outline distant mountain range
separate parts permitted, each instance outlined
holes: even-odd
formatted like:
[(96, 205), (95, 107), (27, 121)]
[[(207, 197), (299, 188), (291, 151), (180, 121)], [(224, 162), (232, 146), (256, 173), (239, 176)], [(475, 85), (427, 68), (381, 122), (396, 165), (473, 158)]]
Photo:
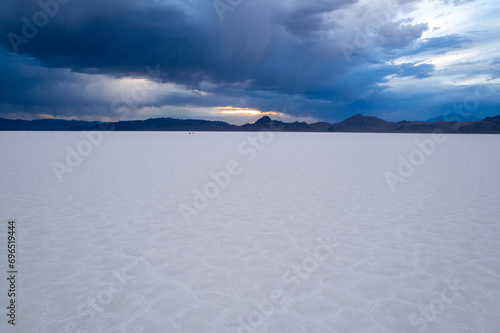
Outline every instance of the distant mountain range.
[(390, 122), (374, 117), (357, 114), (343, 121), (332, 124), (325, 122), (319, 122), (310, 124), (303, 122), (294, 122), (288, 123), (271, 119), (266, 115), (254, 123), (249, 123), (242, 125), (233, 125), (220, 121), (196, 120), (188, 119), (188, 120), (168, 118), (155, 118), (144, 120), (122, 121), (108, 123), (53, 119), (33, 120), (12, 120), (0, 118), (0, 131), (78, 131), (87, 130), (91, 131), (100, 130), (105, 126), (106, 130), (125, 131), (252, 131), (271, 130), (291, 132), (360, 132), (383, 133), (430, 133), (437, 130), (447, 133), (457, 133), (500, 134), (500, 116), (490, 117), (480, 120), (462, 122), (438, 120), (421, 122), (417, 121), (408, 121)]

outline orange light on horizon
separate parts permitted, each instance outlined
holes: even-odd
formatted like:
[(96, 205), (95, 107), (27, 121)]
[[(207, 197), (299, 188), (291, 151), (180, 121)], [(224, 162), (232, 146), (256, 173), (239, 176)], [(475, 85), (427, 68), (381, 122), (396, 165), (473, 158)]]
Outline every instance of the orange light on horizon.
[(257, 115), (262, 113), (261, 111), (253, 109), (247, 108), (240, 108), (229, 106), (227, 107), (218, 107), (219, 111), (219, 113), (228, 114), (234, 114), (253, 115)]
[(226, 114), (243, 115), (247, 116), (262, 115), (262, 116), (267, 115), (279, 115), (279, 113), (270, 111), (262, 111), (254, 109), (248, 108), (235, 107), (229, 106), (225, 106), (227, 107), (217, 107), (218, 111), (218, 113)]

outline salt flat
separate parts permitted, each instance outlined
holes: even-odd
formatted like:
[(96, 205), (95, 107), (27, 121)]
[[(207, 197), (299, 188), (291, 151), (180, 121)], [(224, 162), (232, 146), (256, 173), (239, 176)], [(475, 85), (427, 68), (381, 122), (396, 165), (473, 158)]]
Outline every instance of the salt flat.
[[(371, 134), (253, 133), (115, 132), (89, 138), (80, 132), (0, 132), (0, 152), (2, 244), (6, 239), (7, 221), (15, 218), (17, 231), (18, 296), (17, 326), (7, 325), (4, 313), (0, 326), (2, 332), (398, 332), (500, 332), (500, 136), (480, 135), (449, 135), (437, 141), (428, 134)], [(6, 280), (1, 285), (2, 304), (6, 305)], [(1, 257), (6, 271), (6, 246), (1, 246)], [(65, 158), (79, 150), (85, 156)]]

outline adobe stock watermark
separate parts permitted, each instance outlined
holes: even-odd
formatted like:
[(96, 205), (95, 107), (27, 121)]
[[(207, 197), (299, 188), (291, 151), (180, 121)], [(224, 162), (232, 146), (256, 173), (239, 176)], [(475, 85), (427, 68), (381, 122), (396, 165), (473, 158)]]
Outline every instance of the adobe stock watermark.
[(20, 52), (19, 46), (22, 44), (28, 44), (30, 40), (36, 37), (40, 29), (44, 27), (49, 23), (50, 19), (55, 17), (59, 13), (61, 5), (66, 5), (72, 0), (39, 0), (38, 3), (40, 10), (34, 13), (31, 20), (25, 16), (21, 17), (22, 26), (19, 34), (10, 31), (7, 35), (12, 48), (16, 54)]
[(217, 14), (221, 22), (224, 21), (224, 14), (227, 12), (233, 12), (235, 8), (236, 8), (242, 4), (244, 0), (214, 0), (212, 3), (215, 11)]
[(160, 65), (157, 63), (155, 70), (150, 66), (146, 66), (145, 69), (148, 75), (146, 80), (132, 87), (129, 92), (122, 93), (120, 97), (115, 98), (111, 103), (110, 107), (113, 112), (118, 115), (118, 119), (121, 120), (125, 119), (131, 112), (139, 107), (139, 103), (144, 102), (149, 94), (148, 91), (156, 89), (161, 81), (169, 76), (169, 73), (160, 71)]
[[(416, 139), (414, 142), (417, 148), (411, 152), (407, 158), (398, 155), (399, 165), (397, 169), (397, 173), (390, 171), (386, 171), (384, 175), (387, 184), (392, 192), (395, 192), (397, 184), (406, 182), (406, 179), (413, 175), (416, 169), (424, 164), (427, 158), (433, 155), (437, 149), (437, 145), (446, 142), (448, 135), (444, 133), (444, 129), (436, 129), (431, 136), (432, 137), (422, 140)], [(453, 108), (448, 108), (443, 115), (444, 121), (453, 121), (457, 122), (451, 128), (452, 132), (458, 130), (462, 125), (462, 121), (479, 109), (480, 102), (485, 100), (498, 93), (494, 86), (484, 84), (477, 87), (474, 92), (467, 95), (461, 103), (454, 104)]]
[[(216, 171), (209, 172), (210, 181), (206, 182), (202, 187), (193, 189), (193, 197), (190, 204), (179, 204), (178, 208), (185, 222), (189, 223), (189, 219), (193, 216), (198, 214), (209, 206), (210, 201), (218, 197), (222, 190), (230, 184), (232, 177), (240, 175), (243, 171), (242, 163), (237, 160), (233, 159), (227, 162), (223, 168)], [(244, 157), (244, 161), (251, 162), (255, 160), (259, 152), (264, 150), (274, 139), (274, 132), (283, 130), (282, 125), (277, 127), (272, 120), (267, 130), (263, 130), (249, 136), (238, 145), (237, 149), (240, 156)]]
[(238, 317), (239, 324), (235, 331), (238, 333), (249, 333), (255, 330), (263, 324), (278, 308), (283, 306), (291, 300), (288, 293), (296, 291), (300, 288), (302, 281), (306, 280), (334, 253), (334, 249), (339, 246), (332, 243), (332, 237), (328, 236), (326, 241), (319, 237), (316, 240), (318, 244), (311, 255), (303, 259), (301, 265), (293, 265), (290, 271), (282, 274), (281, 280), (282, 286), (275, 289), (270, 293), (268, 297), (260, 301), (254, 301), (255, 310), (247, 314), (246, 318)]
[(443, 116), (443, 120), (448, 121), (454, 121), (458, 122), (453, 126), (454, 131), (461, 126), (460, 122), (462, 121), (478, 110), (480, 105), (480, 102), (489, 99), (492, 95), (500, 93), (493, 85), (482, 84), (476, 88), (474, 92), (467, 95), (464, 99), (462, 103), (458, 103), (454, 104), (453, 108), (449, 108), (444, 112)]
[(390, 22), (393, 18), (397, 16), (397, 5), (395, 1), (391, 1), (387, 3), (385, 10), (373, 11), (370, 13), (373, 19), (365, 24), (363, 28), (357, 27), (353, 28), (355, 33), (351, 44), (343, 40), (339, 45), (339, 47), (348, 65), (352, 61), (351, 56), (366, 48), (370, 39), (378, 36), (382, 27), (385, 23)]
[(411, 325), (418, 327), (417, 332), (420, 333), (424, 332), (428, 328), (428, 323), (436, 321), (438, 316), (444, 312), (447, 306), (454, 302), (461, 295), (460, 291), (466, 290), (467, 286), (463, 284), (456, 277), (453, 282), (447, 281), (445, 282), (446, 286), (441, 292), (439, 298), (433, 299), (427, 306), (419, 308), (418, 313), (414, 312), (409, 316), (408, 320)]
[[(78, 142), (75, 147), (66, 146), (66, 155), (63, 163), (56, 161), (52, 161), (52, 167), (56, 176), (60, 183), (64, 181), (63, 175), (74, 171), (74, 169), (80, 166), (84, 159), (92, 153), (94, 148), (101, 145), (104, 138), (104, 134), (108, 134), (114, 130), (115, 126), (109, 123), (100, 123), (97, 131), (82, 131), (85, 138)], [(119, 120), (125, 119), (126, 116), (142, 102), (147, 98), (148, 90), (153, 90), (159, 85), (158, 81), (167, 76), (169, 73), (162, 72), (158, 64), (155, 70), (149, 66), (145, 68), (149, 76), (153, 80), (147, 80), (138, 85), (132, 87), (129, 93), (123, 93), (120, 98), (116, 98), (111, 102), (110, 107), (113, 112), (118, 115)]]
[[(82, 333), (86, 331), (81, 329), (83, 324), (88, 325), (95, 320), (97, 314), (102, 313), (107, 306), (112, 303), (116, 296), (124, 291), (127, 286), (136, 278), (132, 275), (128, 275), (125, 267), (119, 271), (113, 271), (112, 274), (114, 276), (109, 278), (106, 288), (101, 289), (91, 296), (88, 296), (86, 300), (80, 303), (77, 308), (77, 313), (78, 319), (68, 321), (62, 329), (57, 332), (61, 333)], [(131, 265), (133, 266), (139, 262), (139, 261)]]
[(410, 153), (407, 158), (400, 155), (398, 157), (400, 163), (397, 169), (397, 173), (390, 171), (385, 171), (384, 176), (389, 187), (393, 193), (396, 189), (396, 184), (406, 182), (406, 179), (413, 175), (417, 167), (422, 166), (425, 162), (427, 157), (432, 156), (436, 151), (437, 145), (443, 143), (448, 139), (447, 135), (440, 131), (436, 131), (430, 136), (432, 137), (421, 140), (417, 139), (414, 142), (417, 148)]

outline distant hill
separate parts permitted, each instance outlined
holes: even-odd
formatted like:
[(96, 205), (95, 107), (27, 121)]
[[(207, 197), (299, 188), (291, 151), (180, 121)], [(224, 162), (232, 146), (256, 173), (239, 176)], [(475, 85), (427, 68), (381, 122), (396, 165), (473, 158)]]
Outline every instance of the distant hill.
[(466, 123), (467, 125), (462, 127), (457, 131), (460, 133), (479, 133), (500, 134), (500, 115), (493, 117), (488, 117), (480, 121), (475, 121)]
[(101, 122), (95, 121), (90, 122), (84, 121), (73, 120), (49, 119), (43, 119), (27, 121), (28, 120), (12, 120), (8, 119), (0, 118), (0, 130), (11, 130), (9, 131), (18, 130), (25, 130), (44, 131), (61, 130), (65, 130), (76, 127), (87, 127), (99, 124)]
[(347, 119), (332, 125), (327, 131), (340, 132), (384, 132), (389, 130), (394, 126), (391, 126), (393, 123), (385, 121), (376, 117), (369, 116), (367, 117), (360, 114), (357, 114)]
[(273, 120), (266, 115), (254, 123), (249, 123), (242, 125), (234, 125), (219, 121), (165, 118), (153, 118), (145, 120), (120, 121), (111, 123), (89, 122), (85, 121), (50, 119), (28, 121), (24, 120), (12, 120), (0, 118), (0, 130), (5, 131), (78, 131), (87, 130), (92, 131), (101, 130), (103, 125), (107, 125), (116, 131), (251, 131), (272, 130), (290, 132), (360, 132), (383, 133), (431, 133), (437, 130), (447, 133), (457, 133), (500, 134), (500, 116), (490, 117), (480, 120), (462, 122), (441, 120), (429, 122), (409, 121), (389, 122), (375, 117), (358, 114), (343, 121), (333, 124), (325, 122), (320, 122), (309, 124), (305, 122), (293, 122), (289, 123)]
[[(225, 122), (219, 121), (195, 120), (189, 119), (188, 120), (169, 118), (155, 118), (153, 119), (142, 120), (122, 121), (112, 123), (115, 131), (228, 131), (235, 130), (239, 126), (229, 124)], [(83, 129), (87, 130), (100, 130), (99, 124), (94, 125)], [(71, 128), (68, 130), (78, 130), (75, 128)]]

